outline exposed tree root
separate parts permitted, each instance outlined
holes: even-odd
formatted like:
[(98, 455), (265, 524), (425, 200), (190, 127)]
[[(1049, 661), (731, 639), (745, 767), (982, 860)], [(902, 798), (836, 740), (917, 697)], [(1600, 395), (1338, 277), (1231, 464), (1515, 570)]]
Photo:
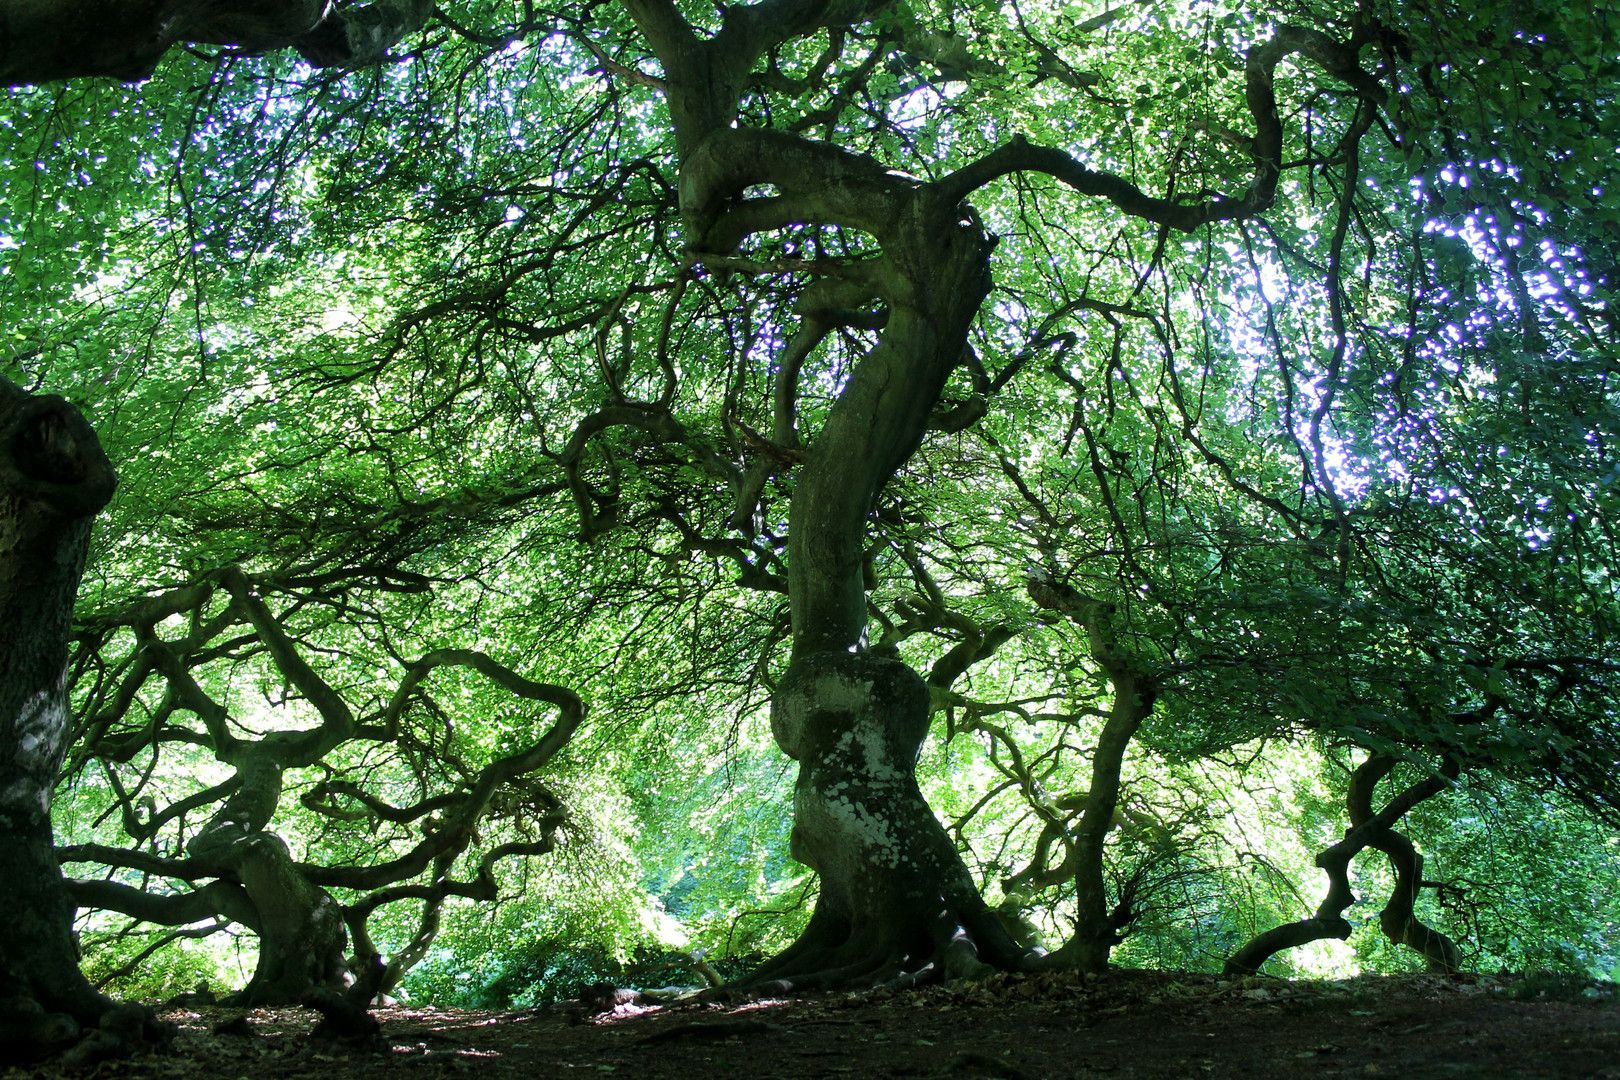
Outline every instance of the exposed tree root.
[(322, 1018), (311, 1032), (311, 1039), (322, 1039), (360, 1045), (368, 1044), (380, 1037), (381, 1025), (365, 1007), (364, 998), (359, 999), (328, 989), (317, 988), (307, 991), (301, 999), (301, 1004), (318, 1012)]
[(48, 1011), (31, 996), (9, 996), (0, 1001), (0, 1063), (25, 1063), (60, 1055), (60, 1065), (69, 1070), (85, 1069), (101, 1062), (168, 1047), (177, 1031), (173, 1024), (160, 1022), (150, 1008), (137, 1004), (116, 1004), (102, 997), (99, 1012), (71, 1014), (63, 1011)]
[[(964, 918), (938, 898), (931, 917), (895, 921), (886, 928), (872, 927), (837, 940), (826, 928), (836, 920), (815, 917), (795, 945), (727, 988), (766, 996), (835, 989), (857, 990), (879, 987), (907, 989), (955, 979), (983, 977), (996, 970), (1019, 970), (1029, 966), (1039, 953), (1018, 948), (988, 910)], [(910, 924), (913, 933), (900, 932), (899, 926)]]
[(158, 1021), (155, 1014), (145, 1006), (133, 1003), (114, 1006), (102, 1015), (98, 1026), (62, 1056), (61, 1063), (68, 1070), (84, 1069), (104, 1061), (131, 1056), (142, 1051), (167, 1048), (177, 1032), (175, 1025)]

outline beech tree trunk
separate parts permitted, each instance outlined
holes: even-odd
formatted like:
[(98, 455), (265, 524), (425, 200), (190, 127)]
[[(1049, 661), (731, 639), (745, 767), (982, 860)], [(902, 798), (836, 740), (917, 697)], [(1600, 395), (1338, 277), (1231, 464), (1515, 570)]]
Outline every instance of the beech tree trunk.
[(924, 799), (913, 774), (919, 748), (929, 729), (930, 695), (924, 680), (903, 663), (871, 655), (821, 652), (794, 662), (773, 698), (773, 731), (784, 751), (801, 763), (794, 799), (793, 857), (820, 873), (821, 890), (811, 922), (797, 943), (755, 972), (750, 981), (780, 980), (788, 988), (905, 982), (977, 974), (992, 966), (1015, 967), (1022, 953), (984, 903), (951, 840)]
[(79, 970), (72, 930), (73, 911), (53, 849), (50, 805), (69, 727), (67, 644), (74, 600), (81, 576), (93, 517), (109, 501), (117, 481), (93, 431), (74, 406), (56, 396), (31, 396), (10, 381), (0, 378), (0, 809), (0, 880), (5, 881), (9, 903), (0, 926), (0, 1055), (21, 1058), (67, 1045), (112, 1008), (112, 1002), (94, 991)]
[(240, 882), (255, 910), (259, 950), (255, 973), (245, 989), (231, 997), (235, 1005), (287, 1004), (299, 1001), (310, 989), (344, 990), (349, 982), (346, 958), (347, 935), (341, 906), (327, 891), (308, 882), (293, 861), (284, 841), (272, 831), (249, 831), (235, 822), (225, 821), (206, 829), (188, 846), (194, 855), (206, 851), (207, 857)]
[(988, 292), (990, 243), (970, 214), (924, 187), (894, 198), (902, 227), (884, 239), (888, 272), (877, 286), (890, 310), (879, 344), (859, 362), (797, 477), (790, 513), (789, 580), (794, 636), (793, 660), (772, 700), (772, 731), (782, 750), (799, 762), (792, 847), (794, 857), (820, 874), (821, 890), (812, 920), (798, 942), (750, 976), (749, 983), (777, 982), (788, 988), (883, 983), (902, 984), (1019, 966), (1023, 953), (985, 905), (950, 838), (922, 796), (913, 770), (929, 726), (930, 697), (926, 681), (903, 663), (866, 652), (866, 596), (863, 567), (867, 522), (879, 490), (918, 447), (947, 378), (965, 354), (968, 325)]
[[(970, 955), (1007, 967), (1024, 960), (1011, 938), (986, 913), (969, 876), (916, 786), (912, 769), (929, 710), (913, 689), (924, 683), (902, 665), (867, 656), (864, 563), (867, 521), (880, 489), (917, 450), (951, 372), (968, 358), (968, 330), (989, 292), (991, 243), (965, 199), (997, 178), (1021, 171), (1046, 172), (1086, 196), (1106, 199), (1127, 214), (1185, 231), (1254, 214), (1271, 205), (1280, 171), (1283, 136), (1271, 76), (1283, 58), (1305, 51), (1376, 100), (1384, 91), (1356, 67), (1356, 53), (1317, 32), (1286, 28), (1251, 51), (1245, 71), (1245, 100), (1255, 121), (1253, 182), (1241, 197), (1216, 195), (1197, 203), (1152, 197), (1119, 176), (1094, 171), (1064, 152), (1030, 143), (1022, 135), (950, 174), (925, 182), (866, 155), (789, 131), (756, 128), (739, 107), (756, 82), (754, 68), (781, 44), (826, 30), (840, 39), (846, 27), (874, 18), (882, 4), (772, 3), (722, 5), (718, 28), (696, 30), (668, 0), (625, 0), (623, 5), (662, 70), (658, 78), (674, 128), (684, 245), (692, 265), (731, 273), (735, 254), (750, 237), (794, 226), (829, 226), (876, 242), (861, 258), (816, 262), (790, 310), (801, 321), (777, 353), (773, 438), (784, 459), (802, 459), (796, 402), (802, 365), (836, 327), (882, 328), (878, 342), (855, 365), (793, 478), (787, 547), (794, 654), (773, 702), (773, 730), (782, 749), (799, 760), (793, 849), (821, 874), (822, 897), (802, 940), (751, 978), (796, 986), (933, 976), (945, 967), (971, 968)], [(765, 474), (753, 469), (736, 480), (735, 524), (744, 528)], [(1126, 712), (1152, 706), (1148, 688), (1132, 685), (1122, 690)], [(602, 527), (588, 497), (580, 509), (587, 536)], [(676, 391), (672, 374), (664, 397), (648, 410), (665, 410)], [(1126, 742), (1139, 718), (1124, 717), (1117, 729)]]

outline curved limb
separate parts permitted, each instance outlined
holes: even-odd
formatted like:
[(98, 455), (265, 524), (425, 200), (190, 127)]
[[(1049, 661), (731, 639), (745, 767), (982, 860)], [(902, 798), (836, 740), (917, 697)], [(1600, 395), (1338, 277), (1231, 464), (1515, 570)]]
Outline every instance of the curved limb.
[[(1460, 968), (1460, 950), (1448, 936), (1422, 923), (1415, 915), (1415, 902), (1422, 883), (1423, 858), (1408, 837), (1388, 826), (1396, 819), (1391, 819), (1381, 828), (1375, 829), (1366, 844), (1387, 856), (1396, 875), (1396, 882), (1389, 899), (1379, 916), (1380, 928), (1392, 943), (1409, 946), (1423, 956), (1431, 971), (1454, 972)], [(1352, 778), (1348, 799), (1352, 823), (1359, 827), (1375, 820), (1371, 810), (1372, 788), (1393, 768), (1394, 759), (1387, 755), (1377, 755), (1368, 759)], [(1390, 805), (1395, 806), (1410, 797), (1401, 811), (1446, 788), (1459, 772), (1455, 762), (1449, 761), (1440, 774), (1412, 786)]]
[(1448, 788), (1459, 772), (1455, 760), (1448, 760), (1438, 774), (1408, 786), (1375, 815), (1370, 807), (1373, 789), (1395, 766), (1394, 756), (1374, 753), (1353, 772), (1346, 799), (1352, 824), (1343, 841), (1318, 854), (1314, 862), (1328, 874), (1330, 885), (1327, 895), (1312, 918), (1275, 927), (1256, 935), (1226, 961), (1223, 970), (1227, 975), (1255, 973), (1274, 954), (1315, 941), (1331, 938), (1348, 939), (1353, 929), (1343, 914), (1356, 900), (1347, 875), (1352, 860), (1369, 846), (1388, 854), (1397, 874), (1397, 884), (1380, 918), (1380, 926), (1393, 943), (1408, 945), (1423, 954), (1434, 970), (1457, 971), (1459, 952), (1451, 939), (1417, 921), (1412, 909), (1420, 883), (1422, 860), (1409, 840), (1390, 826), (1418, 803)]
[(1110, 910), (1104, 872), (1104, 841), (1112, 829), (1120, 793), (1123, 759), (1132, 738), (1151, 713), (1158, 694), (1159, 682), (1142, 661), (1119, 648), (1111, 625), (1114, 604), (1083, 595), (1066, 584), (1049, 580), (1043, 575), (1031, 575), (1026, 582), (1027, 592), (1040, 607), (1065, 613), (1086, 629), (1090, 656), (1109, 680), (1114, 697), (1092, 757), (1091, 788), (1065, 863), (1073, 862), (1078, 905), (1075, 933), (1066, 944), (1038, 962), (1041, 968), (1072, 968), (1088, 974), (1106, 970), (1112, 948), (1120, 942), (1135, 913), (1127, 896)]

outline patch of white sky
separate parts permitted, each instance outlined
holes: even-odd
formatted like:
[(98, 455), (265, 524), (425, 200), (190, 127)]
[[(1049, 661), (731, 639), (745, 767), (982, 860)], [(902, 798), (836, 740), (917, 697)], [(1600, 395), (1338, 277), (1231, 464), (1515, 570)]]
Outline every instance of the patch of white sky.
[(948, 101), (966, 89), (966, 83), (946, 83), (943, 92), (928, 83), (904, 94), (892, 102), (888, 110), (888, 121), (901, 130), (922, 130), (932, 123), (938, 110)]

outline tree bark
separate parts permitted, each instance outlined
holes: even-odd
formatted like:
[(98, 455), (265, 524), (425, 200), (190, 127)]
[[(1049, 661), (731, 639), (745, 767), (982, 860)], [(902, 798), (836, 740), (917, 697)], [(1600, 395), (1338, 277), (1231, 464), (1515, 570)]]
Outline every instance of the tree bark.
[(796, 944), (749, 976), (748, 983), (779, 982), (783, 989), (904, 982), (975, 974), (993, 967), (1016, 967), (1023, 954), (985, 905), (955, 847), (922, 796), (913, 773), (919, 748), (929, 729), (930, 696), (927, 684), (905, 664), (873, 655), (821, 652), (795, 661), (773, 696), (772, 729), (784, 751), (801, 763), (795, 789), (792, 855), (821, 875), (821, 891), (810, 924)]
[(930, 697), (926, 681), (903, 663), (866, 652), (866, 597), (863, 567), (867, 522), (880, 489), (918, 447), (947, 378), (965, 353), (968, 326), (988, 292), (990, 243), (970, 214), (920, 188), (894, 194), (896, 229), (885, 234), (885, 271), (876, 285), (891, 309), (878, 345), (859, 362), (797, 476), (790, 512), (789, 585), (794, 637), (793, 659), (772, 700), (772, 724), (777, 743), (801, 765), (795, 788), (794, 857), (820, 874), (821, 892), (810, 923), (796, 944), (750, 976), (749, 983), (772, 982), (788, 988), (881, 983), (905, 984), (1020, 965), (1023, 953), (984, 903), (951, 840), (922, 796), (913, 769), (929, 725)]
[[(1430, 971), (1449, 973), (1459, 971), (1461, 956), (1458, 946), (1445, 934), (1424, 924), (1415, 914), (1415, 904), (1422, 885), (1423, 858), (1409, 838), (1387, 825), (1378, 829), (1372, 806), (1373, 789), (1395, 767), (1395, 759), (1387, 754), (1373, 755), (1353, 774), (1346, 799), (1353, 827), (1373, 827), (1367, 845), (1384, 853), (1397, 877), (1390, 898), (1379, 914), (1380, 928), (1392, 943), (1409, 947), (1423, 956)], [(1409, 787), (1399, 802), (1410, 800), (1408, 807), (1449, 787), (1459, 771), (1455, 761), (1449, 761), (1439, 774)]]
[(34, 396), (0, 377), (0, 628), (0, 786), (0, 880), (6, 881), (10, 903), (0, 930), (0, 1048), (0, 1054), (19, 1059), (66, 1045), (113, 1008), (80, 974), (72, 932), (73, 910), (54, 854), (50, 807), (69, 725), (67, 645), (73, 605), (84, 563), (93, 516), (110, 500), (117, 480), (91, 427), (71, 404), (56, 396)]
[(191, 844), (194, 856), (202, 844), (217, 844), (221, 849), (213, 860), (240, 882), (255, 909), (259, 942), (258, 962), (252, 979), (242, 991), (232, 997), (233, 1005), (285, 1004), (298, 1001), (311, 989), (345, 989), (348, 972), (346, 957), (347, 934), (341, 906), (329, 893), (307, 881), (292, 859), (284, 841), (272, 831), (249, 832), (234, 823), (228, 822), (205, 831)]

